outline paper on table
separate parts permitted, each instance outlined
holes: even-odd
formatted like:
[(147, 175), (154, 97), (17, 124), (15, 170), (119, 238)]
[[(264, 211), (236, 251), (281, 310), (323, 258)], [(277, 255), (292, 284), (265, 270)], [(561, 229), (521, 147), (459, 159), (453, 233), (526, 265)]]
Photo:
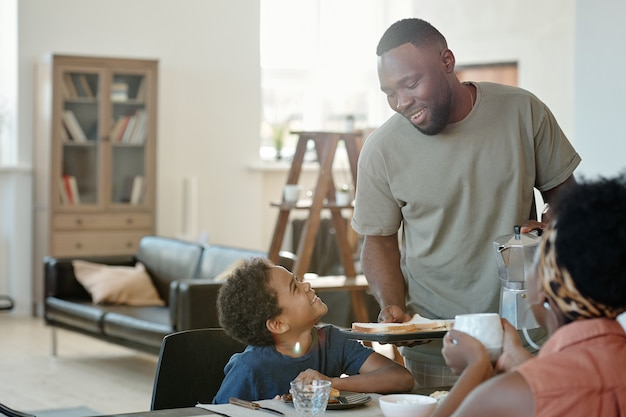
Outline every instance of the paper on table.
[[(252, 416), (263, 417), (268, 417), (272, 414), (259, 410), (253, 410), (230, 404), (221, 404), (217, 405), (211, 404), (199, 404), (196, 406), (211, 411), (211, 410), (226, 414), (230, 417), (248, 417)], [(349, 417), (353, 416), (366, 417), (384, 417), (380, 409), (378, 401), (380, 395), (376, 394), (367, 394), (372, 397), (372, 401), (362, 406), (356, 408), (343, 410), (341, 412), (341, 417)], [(263, 406), (284, 412), (286, 417), (298, 417), (293, 406), (294, 405), (278, 400), (261, 400), (256, 402)]]

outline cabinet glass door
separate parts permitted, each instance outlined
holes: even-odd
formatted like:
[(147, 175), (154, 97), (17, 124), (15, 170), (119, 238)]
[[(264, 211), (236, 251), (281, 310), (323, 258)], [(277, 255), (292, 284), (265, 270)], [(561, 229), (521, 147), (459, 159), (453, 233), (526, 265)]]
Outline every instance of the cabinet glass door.
[(60, 126), (61, 160), (62, 158), (60, 185), (60, 201), (62, 206), (85, 206), (98, 204), (98, 191), (99, 155), (100, 150), (99, 133), (99, 110), (100, 105), (99, 90), (99, 74), (80, 71), (66, 70), (62, 72), (63, 99), (62, 104), (62, 122)]
[(109, 135), (109, 140), (111, 144), (111, 177), (110, 200), (112, 204), (135, 205), (144, 205), (146, 163), (147, 114), (146, 101), (146, 86), (147, 80), (145, 74), (119, 73), (112, 73), (110, 100), (112, 120)]

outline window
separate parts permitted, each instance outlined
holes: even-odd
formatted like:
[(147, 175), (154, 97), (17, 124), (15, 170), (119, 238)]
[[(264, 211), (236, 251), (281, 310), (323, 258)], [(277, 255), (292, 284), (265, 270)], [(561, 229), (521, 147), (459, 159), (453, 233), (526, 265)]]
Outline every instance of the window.
[[(331, 0), (261, 0), (261, 31), (260, 44), (261, 56), (263, 123), (261, 130), (261, 158), (272, 158), (275, 153), (273, 134), (282, 128), (288, 130), (309, 130), (344, 131), (347, 117), (354, 117), (354, 127), (359, 129), (378, 125), (391, 114), (379, 89), (376, 71), (376, 58), (375, 49), (382, 32), (393, 22), (411, 13), (410, 1), (391, 5), (383, 0), (343, 0), (339, 2)], [(295, 136), (287, 134), (284, 138), (283, 154), (289, 156), (295, 145)]]
[[(412, 2), (381, 0), (261, 0), (260, 44), (262, 101), (262, 118), (260, 154), (262, 159), (273, 159), (276, 155), (275, 135), (282, 140), (281, 154), (288, 158), (293, 154), (296, 138), (289, 131), (305, 130), (314, 131), (344, 131), (349, 123), (347, 117), (353, 118), (355, 129), (365, 129), (379, 126), (393, 113), (380, 90), (376, 70), (376, 47), (383, 32), (394, 22), (405, 17), (415, 15)], [(487, 80), (515, 85), (517, 81), (517, 64), (505, 64), (468, 65), (457, 68), (460, 79)]]

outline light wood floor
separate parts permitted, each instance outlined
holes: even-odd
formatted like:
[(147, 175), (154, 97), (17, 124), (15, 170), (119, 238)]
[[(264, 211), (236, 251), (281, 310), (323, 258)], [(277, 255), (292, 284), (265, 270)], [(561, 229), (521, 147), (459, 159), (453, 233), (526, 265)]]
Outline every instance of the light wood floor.
[[(58, 357), (51, 356), (51, 329), (45, 326), (41, 318), (18, 317), (0, 311), (0, 401), (10, 407), (26, 411), (84, 406), (104, 414), (135, 412), (149, 410), (158, 356), (146, 354), (107, 343), (72, 332), (58, 330)], [(388, 350), (392, 345), (380, 346), (376, 344), (375, 349), (393, 359), (393, 352)]]
[(10, 407), (27, 411), (85, 406), (104, 414), (144, 411), (149, 410), (157, 357), (103, 342), (79, 334), (58, 330), (58, 357), (51, 357), (51, 330), (44, 325), (42, 318), (18, 317), (2, 312), (0, 316), (0, 401)]

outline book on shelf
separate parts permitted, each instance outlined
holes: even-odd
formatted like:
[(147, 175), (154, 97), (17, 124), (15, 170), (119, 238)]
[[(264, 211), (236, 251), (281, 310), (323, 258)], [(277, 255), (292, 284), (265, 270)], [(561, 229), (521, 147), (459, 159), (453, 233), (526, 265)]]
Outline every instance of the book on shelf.
[(146, 77), (142, 77), (139, 83), (135, 99), (138, 101), (145, 101), (146, 80)]
[(71, 110), (64, 110), (62, 118), (63, 122), (69, 133), (72, 139), (77, 142), (86, 142), (87, 140), (86, 136), (74, 114)]
[(78, 97), (78, 92), (74, 84), (72, 77), (70, 73), (64, 73), (63, 76), (63, 89), (68, 92), (68, 96), (65, 98), (74, 98)]
[(87, 78), (85, 74), (79, 74), (78, 73), (77, 78), (82, 90), (84, 91), (86, 97), (90, 98), (94, 98), (95, 96), (88, 82)]
[(80, 204), (80, 195), (78, 190), (77, 181), (75, 176), (69, 176), (69, 183), (71, 191), (71, 197), (74, 205), (76, 205)]
[(67, 142), (72, 140), (67, 130), (67, 128), (63, 122), (61, 128), (60, 132), (60, 136), (63, 142)]
[(81, 74), (72, 73), (71, 76), (72, 81), (73, 79), (73, 83), (77, 92), (77, 96), (82, 98), (87, 97), (88, 97), (88, 94), (83, 85), (81, 82)]
[(143, 200), (144, 182), (144, 177), (139, 175), (138, 175), (133, 178), (131, 194), (130, 195), (130, 204), (135, 205), (139, 204)]
[(146, 114), (145, 110), (141, 109), (136, 112), (135, 116), (135, 122), (133, 126), (133, 129), (129, 136), (129, 143), (136, 144), (141, 144), (144, 142), (146, 119)]
[(65, 176), (62, 176), (60, 180), (60, 200), (62, 205), (69, 205), (73, 203), (70, 199), (70, 196), (68, 191), (71, 191), (68, 182), (66, 187), (66, 183)]
[(111, 101), (118, 102), (123, 102), (128, 100), (128, 84), (121, 82), (114, 82), (111, 87)]
[(61, 197), (62, 201), (70, 205), (75, 205), (80, 204), (80, 197), (78, 189), (76, 177), (69, 175), (63, 175), (61, 179)]
[(109, 137), (112, 142), (120, 142), (121, 138), (128, 123), (129, 117), (127, 116), (121, 116), (116, 119), (113, 124), (109, 133)]
[(137, 121), (137, 118), (136, 113), (130, 116), (129, 115), (129, 120), (127, 124), (122, 137), (121, 140), (122, 143), (130, 143), (131, 136), (134, 129), (134, 127)]

